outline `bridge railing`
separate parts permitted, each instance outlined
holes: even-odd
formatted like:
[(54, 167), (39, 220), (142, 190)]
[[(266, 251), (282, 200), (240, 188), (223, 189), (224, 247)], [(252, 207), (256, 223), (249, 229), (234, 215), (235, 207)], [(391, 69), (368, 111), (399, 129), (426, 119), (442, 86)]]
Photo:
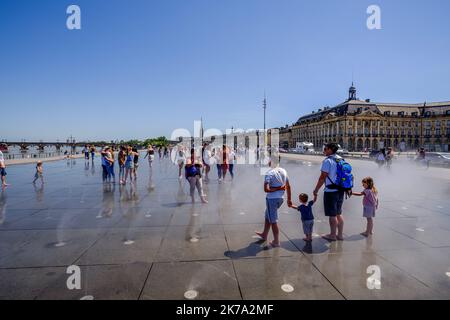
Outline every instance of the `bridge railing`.
[[(25, 153), (17, 154), (19, 153), (9, 154), (5, 154), (4, 152), (4, 156), (5, 160), (26, 159), (32, 159), (47, 158), (51, 158), (55, 157), (64, 156), (64, 152), (44, 152), (40, 153)], [(72, 153), (75, 154), (80, 154), (80, 152), (75, 152), (77, 153)]]

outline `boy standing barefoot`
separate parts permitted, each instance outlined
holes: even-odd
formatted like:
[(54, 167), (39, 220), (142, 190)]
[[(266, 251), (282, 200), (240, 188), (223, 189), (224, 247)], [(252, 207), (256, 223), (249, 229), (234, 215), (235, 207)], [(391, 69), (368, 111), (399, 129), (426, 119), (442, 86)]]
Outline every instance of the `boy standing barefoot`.
[(301, 213), (301, 217), (305, 238), (302, 239), (307, 242), (312, 241), (312, 235), (314, 223), (314, 218), (312, 210), (312, 207), (317, 200), (317, 196), (314, 196), (314, 200), (308, 202), (308, 195), (302, 192), (299, 196), (299, 200), (301, 204), (299, 206), (291, 205), (288, 206), (297, 210)]

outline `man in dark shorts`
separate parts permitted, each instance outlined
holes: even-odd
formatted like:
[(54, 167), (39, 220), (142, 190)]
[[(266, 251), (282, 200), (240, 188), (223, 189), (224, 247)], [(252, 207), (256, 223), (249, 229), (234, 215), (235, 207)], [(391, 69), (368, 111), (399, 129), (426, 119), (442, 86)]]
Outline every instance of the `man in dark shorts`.
[(324, 206), (325, 216), (329, 217), (330, 229), (330, 234), (324, 235), (323, 238), (330, 241), (343, 240), (343, 233), (344, 221), (342, 215), (342, 208), (345, 192), (341, 190), (333, 189), (333, 186), (336, 180), (337, 172), (337, 164), (336, 159), (341, 159), (336, 153), (338, 149), (338, 145), (334, 143), (327, 143), (324, 149), (324, 153), (326, 157), (322, 162), (321, 173), (313, 193), (316, 197), (321, 187), (325, 184), (324, 197)]

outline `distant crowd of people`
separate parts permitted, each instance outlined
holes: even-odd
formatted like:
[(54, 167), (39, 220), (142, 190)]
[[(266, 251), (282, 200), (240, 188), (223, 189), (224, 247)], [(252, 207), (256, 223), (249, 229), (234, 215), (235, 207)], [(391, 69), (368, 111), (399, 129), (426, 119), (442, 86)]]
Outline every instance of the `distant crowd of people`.
[(394, 153), (392, 148), (390, 147), (386, 148), (388, 149), (384, 148), (380, 149), (377, 155), (376, 156), (376, 162), (380, 168), (384, 166), (385, 166), (388, 168), (390, 168), (392, 164), (392, 162), (394, 158)]

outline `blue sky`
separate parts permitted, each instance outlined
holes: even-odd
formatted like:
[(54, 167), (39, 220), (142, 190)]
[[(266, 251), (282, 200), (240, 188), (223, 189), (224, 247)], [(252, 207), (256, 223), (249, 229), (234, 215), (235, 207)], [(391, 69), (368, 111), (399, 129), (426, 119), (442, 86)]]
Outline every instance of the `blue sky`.
[[(206, 128), (262, 128), (261, 100), (265, 89), (268, 97), (267, 123), (269, 128), (295, 122), (299, 116), (326, 105), (334, 106), (346, 99), (353, 72), (359, 98), (390, 102), (450, 101), (450, 18), (450, 2), (446, 0), (417, 1), (395, 0), (320, 0), (316, 1), (282, 0), (73, 0), (1, 0), (0, 5), (0, 139), (54, 140), (65, 139), (72, 133), (78, 140), (143, 138), (170, 134), (175, 127), (193, 130), (193, 121), (203, 116)], [(81, 7), (82, 30), (69, 31), (66, 27), (66, 9), (72, 3)], [(372, 3), (381, 7), (382, 30), (368, 30), (366, 26), (366, 9)]]

